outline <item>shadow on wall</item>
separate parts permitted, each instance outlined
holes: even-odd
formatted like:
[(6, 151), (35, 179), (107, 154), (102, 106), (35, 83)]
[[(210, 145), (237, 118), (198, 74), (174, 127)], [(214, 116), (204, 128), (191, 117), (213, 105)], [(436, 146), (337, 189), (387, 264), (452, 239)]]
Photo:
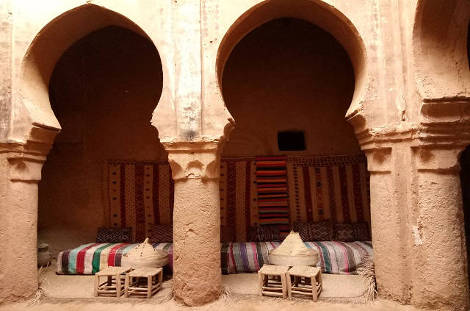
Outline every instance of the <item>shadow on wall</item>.
[(222, 78), (222, 89), (224, 100), (237, 125), (224, 149), (224, 156), (247, 155), (286, 154), (277, 147), (278, 131), (296, 130), (305, 132), (306, 147), (305, 151), (287, 152), (291, 154), (358, 154), (360, 149), (352, 128), (345, 120), (345, 115), (353, 96), (355, 84), (353, 67), (346, 51), (331, 34), (308, 22), (299, 19), (282, 18), (270, 21), (257, 28), (247, 35), (235, 46), (226, 63)]
[[(470, 267), (470, 145), (462, 152), (460, 160), (461, 170), (461, 182), (463, 202), (463, 206), (465, 226), (465, 232), (467, 247), (467, 267)], [(470, 286), (470, 269), (467, 269), (468, 274), (469, 284)]]
[(50, 81), (49, 92), (51, 106), (62, 127), (62, 131), (57, 137), (43, 169), (43, 178), (39, 185), (39, 239), (50, 244), (52, 251), (95, 240), (96, 228), (105, 224), (104, 214), (106, 202), (103, 188), (107, 179), (103, 173), (105, 161), (111, 159), (141, 160), (166, 160), (167, 155), (159, 143), (157, 131), (149, 122), (162, 91), (162, 69), (159, 55), (154, 45), (147, 39), (127, 29), (111, 26), (94, 32), (77, 42), (66, 51), (57, 63)]

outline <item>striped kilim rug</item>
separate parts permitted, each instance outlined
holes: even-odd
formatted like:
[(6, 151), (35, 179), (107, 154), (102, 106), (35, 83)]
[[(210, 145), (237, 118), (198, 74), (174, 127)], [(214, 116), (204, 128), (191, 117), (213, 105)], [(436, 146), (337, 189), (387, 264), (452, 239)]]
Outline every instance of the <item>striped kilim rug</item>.
[(365, 156), (359, 155), (357, 156), (326, 156), (304, 157), (289, 157), (288, 164), (290, 212), (291, 222), (317, 222), (330, 219), (333, 223), (345, 223), (370, 222), (370, 211), (369, 176)]
[(220, 189), (220, 207), (221, 225), (233, 228), (234, 238), (235, 241), (247, 241), (247, 235), (249, 227), (258, 223), (257, 190), (255, 180), (256, 167), (254, 158), (226, 158), (221, 161), (219, 191)]
[(290, 229), (289, 222), (289, 201), (288, 194), (287, 171), (287, 157), (283, 156), (274, 156), (270, 157), (256, 157), (256, 180), (257, 198), (259, 218), (260, 225), (279, 225), (281, 233), (287, 235)]
[[(245, 157), (223, 158), (221, 162), (220, 177), (220, 207), (221, 225), (230, 228), (234, 235), (233, 240), (238, 242), (247, 241), (248, 228), (257, 224), (264, 225), (278, 225), (283, 233), (287, 233), (294, 222), (316, 222), (329, 219), (334, 223), (343, 223), (370, 222), (369, 176), (365, 157), (361, 155), (357, 156), (337, 156), (267, 157)], [(108, 225), (116, 227), (132, 227), (136, 241), (141, 241), (147, 236), (152, 224), (172, 224), (173, 210), (173, 183), (168, 162), (138, 162), (111, 160), (107, 163), (108, 177), (106, 182), (109, 220)]]
[(125, 227), (132, 227), (135, 241), (143, 241), (150, 233), (151, 228), (153, 224), (168, 224), (172, 223), (173, 211), (173, 194), (174, 190), (169, 163), (109, 161), (107, 166), (108, 172), (108, 186), (109, 222), (111, 226), (124, 228)]

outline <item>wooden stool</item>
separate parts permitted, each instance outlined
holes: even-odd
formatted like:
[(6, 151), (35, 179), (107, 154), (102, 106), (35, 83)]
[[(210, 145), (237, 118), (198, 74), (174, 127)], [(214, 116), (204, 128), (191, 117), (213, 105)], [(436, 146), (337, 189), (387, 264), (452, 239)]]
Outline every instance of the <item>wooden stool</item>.
[[(125, 273), (131, 270), (131, 268), (125, 267), (109, 267), (95, 273), (94, 287), (94, 297), (103, 296), (114, 296), (119, 297), (123, 294), (124, 286), (123, 278)], [(106, 277), (106, 281), (100, 284), (100, 278)]]
[(264, 295), (269, 296), (286, 298), (288, 294), (286, 277), (286, 273), (289, 269), (289, 266), (266, 265), (266, 263), (258, 272), (260, 295)]
[(162, 268), (138, 268), (128, 273), (125, 278), (125, 297), (129, 297), (129, 295), (134, 295), (138, 297), (145, 297), (150, 298), (161, 288), (163, 275)]
[(292, 298), (292, 294), (297, 294), (302, 296), (311, 297), (316, 302), (320, 293), (322, 289), (322, 284), (321, 269), (317, 267), (305, 266), (293, 266), (287, 273), (287, 279), (289, 298)]

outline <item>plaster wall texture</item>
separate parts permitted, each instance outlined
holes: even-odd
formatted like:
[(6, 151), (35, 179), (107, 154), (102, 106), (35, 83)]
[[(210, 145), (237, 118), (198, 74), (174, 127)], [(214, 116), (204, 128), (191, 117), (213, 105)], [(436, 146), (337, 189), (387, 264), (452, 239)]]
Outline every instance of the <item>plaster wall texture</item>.
[[(353, 1), (317, 0), (161, 1), (99, 1), (6, 1), (2, 8), (2, 16), (11, 16), (0, 27), (13, 37), (0, 47), (2, 58), (11, 54), (5, 72), (10, 78), (2, 74), (2, 97), (10, 101), (2, 106), (2, 124), (9, 124), (1, 145), (9, 171), (21, 173), (17, 180), (4, 173), (5, 185), (2, 195), (15, 206), (17, 191), (22, 191), (27, 198), (18, 203), (25, 215), (16, 215), (32, 221), (31, 227), (25, 221), (16, 229), (25, 234), (15, 235), (10, 228), (1, 232), (0, 240), (17, 245), (23, 236), (28, 240), (19, 250), (25, 254), (22, 258), (34, 257), (35, 223), (29, 216), (37, 212), (35, 178), (28, 177), (31, 173), (11, 164), (16, 161), (27, 167), (32, 163), (41, 163), (60, 127), (48, 103), (47, 86), (53, 66), (68, 46), (90, 31), (113, 24), (146, 34), (157, 47), (162, 60), (163, 82), (162, 95), (153, 116), (152, 124), (158, 128), (160, 140), (168, 151), (175, 179), (182, 185), (191, 177), (194, 189), (206, 194), (204, 207), (212, 215), (218, 212), (217, 193), (206, 180), (217, 179), (219, 146), (226, 140), (236, 122), (225, 107), (220, 84), (225, 64), (237, 42), (245, 35), (268, 20), (279, 17), (297, 17), (318, 25), (333, 35), (347, 51), (354, 68), (355, 90), (345, 117), (353, 127), (362, 150), (367, 154), (371, 180), (371, 200), (374, 253), (380, 295), (406, 303), (450, 310), (465, 310), (468, 305), (468, 284), (462, 276), (466, 275), (465, 240), (462, 233), (461, 200), (457, 175), (459, 153), (470, 141), (470, 113), (468, 60), (465, 47), (470, 16), (469, 2), (465, 0), (415, 0)], [(178, 298), (189, 304), (200, 304), (216, 298), (221, 283), (210, 284), (201, 276), (191, 281), (190, 266), (209, 262), (200, 257), (182, 260), (180, 277), (175, 273), (175, 291)], [(19, 286), (13, 289), (7, 286), (4, 269), (1, 277), (2, 299), (33, 294), (36, 272), (29, 268), (34, 262), (26, 260), (18, 272)], [(178, 234), (176, 253), (186, 259), (193, 248), (184, 246), (191, 227), (196, 235), (209, 238), (199, 225), (206, 220), (199, 219)], [(2, 248), (1, 259), (10, 266), (19, 258)], [(184, 187), (175, 186), (179, 201), (194, 195)], [(178, 212), (174, 223), (184, 224), (189, 216)], [(216, 268), (220, 263), (211, 250), (206, 254)], [(441, 260), (447, 273), (437, 274)], [(190, 291), (182, 290), (187, 279), (192, 285)], [(53, 19), (51, 24), (34, 40), (39, 31)], [(218, 232), (209, 231), (216, 242)], [(61, 15), (80, 5), (85, 6)], [(32, 162), (28, 157), (40, 157)]]
[[(433, 1), (421, 1), (418, 5), (418, 12), (414, 31), (415, 39), (416, 74), (418, 81), (417, 86), (424, 99), (430, 99), (438, 97), (468, 97), (470, 93), (470, 70), (468, 70), (467, 40), (468, 20), (470, 5), (469, 1), (458, 1), (452, 0), (447, 2)], [(433, 19), (438, 14), (441, 18)]]
[(0, 70), (4, 73), (0, 78), (0, 140), (2, 141), (6, 140), (8, 127), (9, 127), (11, 96), (11, 69), (12, 65), (11, 61), (12, 53), (11, 49), (12, 29), (12, 24), (11, 15), (9, 11), (10, 5), (9, 1), (3, 1), (0, 5), (0, 27), (1, 31), (0, 38)]
[[(414, 272), (413, 300), (419, 297), (425, 305), (434, 306), (440, 306), (443, 301), (454, 301), (456, 305), (465, 305), (467, 296), (460, 294), (468, 290), (467, 276), (465, 266), (466, 262), (456, 258), (466, 258), (466, 249), (461, 246), (465, 245), (462, 208), (459, 178), (457, 172), (443, 176), (427, 172), (421, 172), (418, 176), (419, 187), (418, 198), (418, 210), (417, 223), (419, 227), (419, 235), (414, 247), (416, 251), (414, 261), (421, 263)], [(440, 208), (448, 203), (452, 203), (450, 208)], [(445, 256), (450, 253), (457, 256)], [(448, 288), (453, 288), (449, 292)]]
[[(32, 255), (31, 249), (37, 249), (37, 236), (31, 233), (37, 230), (37, 183), (41, 177), (42, 158), (31, 157), (25, 161), (17, 161), (10, 158), (8, 153), (1, 152), (0, 157), (0, 171), (8, 177), (0, 183), (2, 193), (0, 197), (2, 201), (0, 223), (0, 235), (2, 239), (2, 248), (0, 264), (0, 301), (13, 298), (27, 298), (37, 290), (37, 268), (37, 257)], [(11, 255), (5, 253), (10, 251)], [(10, 281), (17, 280), (17, 282)]]
[(393, 168), (409, 165), (410, 152), (406, 142), (394, 146), (393, 153), (391, 148), (385, 148), (372, 154), (366, 153), (368, 157), (368, 167), (370, 174), (371, 217), (372, 237), (374, 249), (374, 261), (378, 288), (384, 297), (394, 298), (406, 302), (410, 296), (411, 276), (412, 266), (409, 261), (408, 250), (410, 243), (410, 237), (407, 231), (409, 223), (407, 216), (403, 211), (403, 207), (409, 205), (409, 174), (394, 170)]
[(176, 299), (188, 305), (199, 305), (212, 301), (221, 294), (220, 237), (220, 210), (216, 208), (219, 202), (218, 179), (204, 180), (200, 178), (189, 178), (175, 183), (174, 228), (174, 291)]

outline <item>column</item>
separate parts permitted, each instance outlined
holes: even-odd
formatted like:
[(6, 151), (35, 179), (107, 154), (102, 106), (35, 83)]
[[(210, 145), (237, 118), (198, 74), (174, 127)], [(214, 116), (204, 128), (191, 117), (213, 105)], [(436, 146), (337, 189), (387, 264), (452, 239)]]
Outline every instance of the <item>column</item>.
[(175, 193), (173, 221), (173, 245), (174, 255), (173, 290), (176, 299), (190, 306), (200, 305), (217, 299), (221, 292), (220, 234), (220, 203), (219, 199), (220, 151), (218, 142), (184, 142), (180, 143), (163, 143), (169, 154), (169, 162), (171, 166), (173, 178), (175, 182)]
[(0, 252), (0, 302), (32, 297), (38, 289), (37, 258), (37, 230), (38, 208), (38, 183), (41, 178), (41, 169), (46, 157), (39, 154), (29, 154), (19, 150), (11, 150), (18, 148), (0, 144), (0, 239), (1, 243)]
[(435, 146), (418, 148), (414, 149), (417, 173), (417, 196), (416, 217), (414, 227), (413, 266), (414, 270), (413, 289), (413, 304), (421, 306), (436, 306), (443, 310), (467, 310), (469, 299), (469, 294), (467, 274), (465, 234), (459, 171), (458, 155), (462, 149), (455, 145), (440, 147)]
[(384, 146), (374, 146), (373, 149), (365, 150), (368, 160), (368, 169), (370, 173), (371, 219), (372, 239), (374, 251), (374, 263), (379, 296), (390, 299), (397, 300), (403, 303), (409, 303), (410, 297), (409, 289), (411, 280), (409, 256), (410, 234), (408, 222), (410, 206), (409, 194), (411, 182), (409, 144), (403, 143), (395, 143)]

